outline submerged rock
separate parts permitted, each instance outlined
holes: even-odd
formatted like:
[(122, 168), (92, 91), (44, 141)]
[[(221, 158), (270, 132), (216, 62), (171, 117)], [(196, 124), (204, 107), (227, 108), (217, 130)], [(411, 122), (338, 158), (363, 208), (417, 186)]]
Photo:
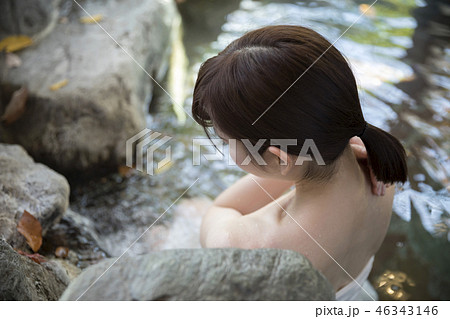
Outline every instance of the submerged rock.
[(46, 261), (41, 264), (37, 263), (26, 257), (19, 254), (6, 242), (0, 239), (0, 300), (57, 300), (63, 292), (69, 282), (69, 278), (64, 268), (51, 261)]
[[(60, 258), (61, 261), (68, 261), (61, 264), (66, 267), (67, 262), (82, 269), (99, 261), (99, 260), (109, 256), (107, 252), (101, 248), (102, 241), (95, 230), (92, 221), (85, 217), (69, 209), (68, 209), (63, 216), (60, 221), (49, 229), (44, 239), (41, 251), (47, 255), (54, 255)], [(67, 253), (64, 257), (57, 255), (57, 248), (65, 248)], [(67, 270), (72, 273), (69, 264)]]
[[(155, 83), (138, 65), (145, 69), (147, 73), (158, 81), (163, 79), (167, 71), (170, 52), (171, 34), (175, 27), (179, 27), (179, 16), (173, 1), (137, 0), (122, 1), (112, 0), (108, 1), (84, 1), (80, 3), (89, 14), (99, 14), (104, 18), (100, 22), (104, 30), (94, 23), (89, 24), (81, 23), (80, 18), (88, 15), (76, 5), (63, 23), (58, 24), (51, 33), (34, 45), (17, 53), (23, 63), (19, 68), (5, 70), (0, 89), (0, 114), (2, 114), (14, 90), (23, 85), (28, 85), (29, 95), (24, 115), (13, 124), (0, 126), (0, 141), (20, 144), (37, 160), (68, 176), (80, 172), (77, 177), (113, 168), (124, 162), (126, 140), (144, 128), (146, 105), (151, 98)], [(49, 89), (54, 83), (68, 83), (56, 90)], [(119, 42), (119, 46), (109, 35)], [(124, 52), (120, 45), (129, 53)]]
[(2, 237), (15, 248), (22, 249), (26, 248), (25, 238), (17, 231), (17, 225), (25, 209), (36, 218), (40, 223), (42, 227), (42, 235), (45, 235), (48, 229), (53, 225), (57, 223), (68, 207), (69, 199), (69, 186), (65, 178), (42, 164), (36, 163), (32, 159), (21, 146), (15, 145), (0, 144), (0, 208), (0, 237)]
[[(181, 249), (161, 251), (139, 256), (124, 256), (105, 272), (116, 260), (116, 258), (108, 259), (88, 268), (72, 282), (62, 296), (60, 300), (142, 300), (333, 300), (335, 296), (332, 286), (320, 272), (313, 268), (307, 258), (293, 251), (276, 249), (261, 249), (247, 250), (232, 248), (222, 249)], [(98, 279), (92, 287), (87, 288)]]

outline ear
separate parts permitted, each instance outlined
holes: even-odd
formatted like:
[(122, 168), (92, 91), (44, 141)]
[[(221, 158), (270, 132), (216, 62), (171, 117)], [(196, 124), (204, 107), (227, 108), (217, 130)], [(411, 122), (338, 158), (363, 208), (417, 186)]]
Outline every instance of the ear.
[[(357, 160), (366, 160), (366, 164), (368, 158), (367, 151), (365, 146), (362, 140), (358, 137), (352, 137), (349, 142), (352, 150)], [(368, 165), (370, 179), (372, 188), (372, 194), (379, 196), (383, 196), (388, 186), (382, 182), (379, 182), (376, 178), (375, 174), (373, 172), (372, 168)]]
[(358, 137), (352, 137), (349, 142), (349, 143), (354, 154), (357, 159), (367, 159), (367, 151), (365, 146), (362, 140)]
[(278, 158), (278, 162), (280, 167), (280, 171), (282, 175), (287, 175), (287, 174), (290, 170), (290, 169), (293, 165), (293, 160), (289, 154), (288, 154), (279, 148), (274, 146), (269, 146), (267, 150)]

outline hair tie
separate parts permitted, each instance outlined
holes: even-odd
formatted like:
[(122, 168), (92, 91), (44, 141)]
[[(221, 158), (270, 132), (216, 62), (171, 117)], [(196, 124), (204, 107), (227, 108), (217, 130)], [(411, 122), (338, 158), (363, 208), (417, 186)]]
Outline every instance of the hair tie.
[(363, 129), (361, 133), (357, 135), (358, 137), (362, 137), (364, 134), (368, 125), (368, 124), (366, 121)]

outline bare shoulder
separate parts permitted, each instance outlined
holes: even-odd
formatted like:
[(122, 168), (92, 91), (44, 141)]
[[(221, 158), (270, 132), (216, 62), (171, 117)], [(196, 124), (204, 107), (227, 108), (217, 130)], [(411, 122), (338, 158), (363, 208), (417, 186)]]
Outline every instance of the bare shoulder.
[(268, 235), (273, 231), (274, 226), (272, 220), (268, 219), (266, 214), (257, 213), (252, 213), (244, 215), (234, 209), (215, 206), (211, 206), (203, 218), (201, 228), (201, 240), (202, 246), (207, 248), (234, 247), (246, 249), (266, 247)]
[(211, 206), (202, 221), (201, 232), (201, 238), (202, 246), (210, 248), (215, 247), (236, 247), (245, 249), (260, 248), (272, 248), (276, 246), (283, 233), (280, 221), (285, 214), (284, 210), (288, 203), (295, 193), (294, 191), (290, 191), (259, 209), (251, 213), (243, 215), (238, 211), (234, 209), (215, 206)]
[(291, 230), (286, 228), (282, 220), (286, 215), (286, 209), (289, 202), (293, 197), (296, 191), (290, 191), (264, 206), (252, 213), (246, 215), (238, 220), (240, 221), (229, 226), (231, 230), (230, 233), (234, 240), (235, 247), (246, 248), (283, 248), (285, 237), (292, 238), (290, 234)]

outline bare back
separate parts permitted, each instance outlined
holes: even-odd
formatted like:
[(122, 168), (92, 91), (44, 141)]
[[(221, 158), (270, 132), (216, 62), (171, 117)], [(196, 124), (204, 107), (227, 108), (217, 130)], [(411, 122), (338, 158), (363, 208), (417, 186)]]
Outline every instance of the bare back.
[(391, 217), (393, 198), (395, 190), (394, 186), (389, 187), (384, 196), (374, 196), (371, 192), (369, 178), (366, 171), (365, 177), (359, 185), (338, 188), (333, 192), (325, 194), (324, 197), (300, 206), (292, 205), (295, 200), (295, 189), (251, 214), (247, 216), (255, 221), (255, 235), (260, 236), (260, 247), (269, 247), (294, 250), (306, 256), (327, 278), (337, 290), (352, 281), (347, 272), (354, 278), (359, 274), (369, 260), (378, 250), (382, 243), (387, 231)]

